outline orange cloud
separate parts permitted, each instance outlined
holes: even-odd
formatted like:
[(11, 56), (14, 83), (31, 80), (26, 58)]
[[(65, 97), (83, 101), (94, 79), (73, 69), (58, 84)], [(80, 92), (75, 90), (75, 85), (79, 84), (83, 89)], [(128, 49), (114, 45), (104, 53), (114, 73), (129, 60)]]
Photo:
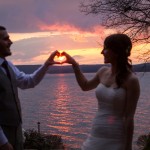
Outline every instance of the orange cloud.
[[(40, 64), (44, 62), (52, 51), (57, 49), (63, 51), (67, 51), (71, 56), (75, 57), (80, 64), (94, 64), (103, 63), (103, 57), (100, 53), (101, 49), (102, 49), (104, 40), (106, 36), (116, 32), (113, 30), (106, 30), (104, 29), (100, 26), (95, 26), (89, 31), (82, 31), (74, 26), (68, 24), (64, 25), (56, 24), (57, 25), (45, 26), (47, 25), (40, 26), (41, 30), (43, 30), (43, 32), (30, 33), (11, 33), (12, 40), (15, 41), (19, 41), (15, 44), (13, 44), (12, 48), (13, 52), (13, 56), (15, 59), (12, 58), (15, 63), (18, 64)], [(133, 64), (140, 63), (142, 63), (148, 55), (143, 56), (143, 52), (144, 53), (149, 49), (150, 45), (140, 45), (138, 44), (133, 46), (133, 49), (131, 57)], [(29, 57), (26, 51), (32, 52)], [(24, 41), (20, 40), (24, 39)]]
[(48, 25), (40, 23), (38, 26), (41, 31), (53, 31), (51, 32), (55, 31), (56, 33), (56, 31), (60, 32), (75, 33), (84, 33), (101, 34), (99, 33), (104, 34), (106, 34), (114, 32), (114, 30), (107, 30), (107, 33), (105, 29), (105, 28), (99, 25), (97, 25), (93, 26), (88, 29), (84, 29), (79, 27), (74, 26), (76, 25), (70, 24), (66, 24), (68, 23), (64, 24), (57, 23), (50, 25)]
[(48, 31), (46, 30), (50, 31), (54, 31), (65, 32), (74, 32), (79, 31), (79, 29), (73, 25), (66, 24), (62, 24), (56, 23), (58, 24), (48, 25), (40, 24), (39, 27), (41, 31)]

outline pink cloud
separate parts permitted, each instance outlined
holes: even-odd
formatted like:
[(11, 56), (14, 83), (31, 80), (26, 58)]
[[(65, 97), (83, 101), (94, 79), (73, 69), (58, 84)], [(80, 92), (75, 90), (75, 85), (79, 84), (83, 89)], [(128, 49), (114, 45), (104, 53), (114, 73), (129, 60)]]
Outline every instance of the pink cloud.
[(96, 25), (98, 25), (98, 21), (99, 22), (97, 18), (89, 15), (87, 16), (80, 12), (79, 9), (80, 0), (71, 1), (69, 0), (54, 0), (56, 1), (44, 0), (45, 1), (37, 0), (33, 1), (29, 0), (25, 0), (21, 1), (17, 0), (13, 0), (9, 1), (5, 0), (1, 0), (0, 3), (0, 24), (6, 26), (7, 29), (11, 32), (37, 32), (47, 30), (54, 30), (65, 31), (66, 29), (70, 31), (72, 30), (79, 31), (86, 31), (90, 30)]
[(86, 30), (85, 30), (80, 27), (76, 26), (72, 24), (67, 23), (65, 24), (57, 23), (48, 25), (41, 23), (38, 24), (40, 25), (37, 25), (40, 30), (43, 31), (52, 31), (65, 32), (69, 33), (70, 32), (75, 32), (82, 33), (86, 34), (84, 33), (100, 34), (102, 35), (105, 34), (104, 31), (105, 30), (104, 27), (103, 27), (99, 25), (92, 26), (90, 29)]
[(56, 23), (57, 24), (47, 25), (43, 25), (45, 24), (41, 25), (42, 24), (39, 25), (38, 25), (40, 30), (43, 31), (48, 31), (46, 30), (51, 31), (55, 31), (64, 32), (79, 31), (79, 28), (78, 28), (73, 25), (66, 24), (62, 24)]

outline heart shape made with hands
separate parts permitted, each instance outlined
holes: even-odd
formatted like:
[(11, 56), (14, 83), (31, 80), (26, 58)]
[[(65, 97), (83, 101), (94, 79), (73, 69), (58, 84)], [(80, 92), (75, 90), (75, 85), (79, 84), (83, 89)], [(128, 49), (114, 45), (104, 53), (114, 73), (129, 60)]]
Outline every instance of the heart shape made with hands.
[(61, 64), (65, 62), (67, 60), (66, 56), (65, 56), (60, 53), (58, 54), (54, 57), (54, 61), (57, 62), (61, 63)]

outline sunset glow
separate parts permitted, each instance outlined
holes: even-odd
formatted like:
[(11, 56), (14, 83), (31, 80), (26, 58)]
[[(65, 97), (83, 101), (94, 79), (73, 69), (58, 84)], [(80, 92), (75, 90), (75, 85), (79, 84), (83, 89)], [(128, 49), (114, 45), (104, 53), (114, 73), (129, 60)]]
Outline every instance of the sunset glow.
[(61, 63), (64, 63), (62, 62), (66, 61), (66, 57), (64, 56), (55, 56), (54, 61)]
[[(11, 49), (12, 49), (12, 56), (8, 58), (13, 61), (16, 64), (40, 64), (44, 63), (49, 56), (53, 51), (57, 50), (61, 52), (65, 51), (66, 52), (74, 58), (78, 63), (83, 64), (103, 64), (103, 56), (100, 54), (103, 47), (103, 42), (106, 36), (110, 34), (110, 30), (109, 32), (105, 30), (104, 30), (103, 34), (90, 33), (86, 32), (81, 34), (73, 31), (67, 32), (56, 31), (54, 32), (48, 32), (26, 33), (10, 33), (11, 38), (14, 42)], [(133, 64), (137, 64), (142, 63), (144, 62), (143, 53), (147, 51), (150, 46), (150, 44), (145, 44), (141, 45), (134, 45), (132, 51), (131, 57)], [(66, 60), (64, 57), (55, 57), (55, 61), (61, 62)], [(140, 58), (142, 57), (143, 59)]]
[[(100, 25), (101, 20), (100, 20), (99, 16), (86, 15), (79, 11), (80, 0), (73, 1), (67, 0), (57, 1), (38, 1), (35, 5), (34, 1), (21, 1), (13, 0), (13, 2), (1, 1), (0, 3), (1, 11), (5, 14), (10, 14), (6, 16), (1, 15), (1, 25), (3, 25), (7, 28), (10, 38), (13, 42), (12, 47), (11, 45), (12, 56), (7, 58), (12, 62), (17, 65), (26, 65), (43, 64), (47, 59), (53, 51), (57, 50), (62, 52), (63, 51), (67, 52), (70, 55), (80, 64), (103, 64), (103, 55), (100, 54), (103, 47), (103, 43), (105, 38), (109, 35), (118, 32), (113, 29), (106, 29)], [(150, 45), (134, 45), (131, 57), (133, 64), (142, 63), (144, 62), (143, 56), (143, 52), (146, 52), (147, 49), (150, 48)], [(64, 58), (59, 58), (58, 62), (59, 61), (63, 61)], [(11, 9), (13, 8), (21, 8), (19, 9)], [(27, 12), (25, 8), (29, 8)]]

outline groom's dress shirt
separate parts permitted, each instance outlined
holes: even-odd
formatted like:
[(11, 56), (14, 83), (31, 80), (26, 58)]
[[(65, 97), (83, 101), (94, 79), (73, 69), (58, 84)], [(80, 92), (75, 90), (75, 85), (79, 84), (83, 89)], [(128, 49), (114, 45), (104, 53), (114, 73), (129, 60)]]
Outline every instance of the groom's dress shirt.
[[(31, 74), (26, 74), (23, 72), (19, 71), (17, 67), (16, 67), (10, 62), (8, 62), (9, 67), (10, 67), (13, 72), (13, 73), (15, 76), (15, 81), (14, 81), (10, 84), (14, 84), (17, 85), (18, 88), (25, 89), (32, 88), (34, 87), (41, 81), (45, 74), (48, 69), (49, 68), (43, 65), (34, 72)], [(6, 137), (4, 134), (2, 129), (0, 125), (0, 146), (8, 142), (7, 138)], [(0, 58), (0, 68), (6, 75), (7, 73), (6, 71), (2, 65), (4, 61), (4, 59)], [(14, 82), (16, 83), (13, 83)]]

